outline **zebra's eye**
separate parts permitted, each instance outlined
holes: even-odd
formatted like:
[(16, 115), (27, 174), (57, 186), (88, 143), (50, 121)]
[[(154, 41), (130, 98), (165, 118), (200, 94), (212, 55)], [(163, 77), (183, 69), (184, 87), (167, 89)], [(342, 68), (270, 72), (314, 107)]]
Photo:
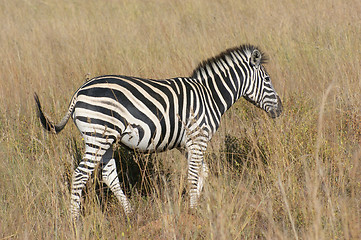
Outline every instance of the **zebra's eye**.
[(268, 76), (264, 78), (265, 83), (266, 82), (269, 82), (270, 80), (270, 76), (269, 78)]

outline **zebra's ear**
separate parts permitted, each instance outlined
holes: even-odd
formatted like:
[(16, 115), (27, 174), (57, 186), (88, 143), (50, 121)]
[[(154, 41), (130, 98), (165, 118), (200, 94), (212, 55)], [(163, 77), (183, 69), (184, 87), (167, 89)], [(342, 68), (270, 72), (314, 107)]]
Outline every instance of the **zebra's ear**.
[(262, 56), (261, 52), (259, 50), (255, 49), (254, 49), (251, 56), (250, 61), (250, 63), (254, 66), (259, 66), (261, 62)]

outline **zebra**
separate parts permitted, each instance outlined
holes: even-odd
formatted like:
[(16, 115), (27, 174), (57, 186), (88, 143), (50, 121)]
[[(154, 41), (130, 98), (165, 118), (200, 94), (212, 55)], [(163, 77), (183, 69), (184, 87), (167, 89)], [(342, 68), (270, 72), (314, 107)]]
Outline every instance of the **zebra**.
[(264, 66), (267, 60), (265, 54), (254, 45), (243, 45), (228, 49), (218, 55), (200, 63), (190, 77), (179, 77), (159, 80), (119, 75), (106, 75), (96, 77), (84, 83), (72, 96), (67, 112), (57, 125), (44, 114), (37, 94), (34, 93), (39, 119), (45, 129), (53, 133), (59, 133), (65, 126), (71, 116), (85, 143), (85, 152), (83, 158), (74, 171), (72, 179), (70, 211), (73, 219), (77, 219), (80, 214), (80, 204), (83, 188), (97, 165), (101, 166), (102, 179), (120, 201), (126, 216), (133, 212), (130, 202), (121, 188), (117, 173), (113, 152), (114, 145), (119, 144), (131, 149), (146, 153), (159, 152), (175, 148), (184, 152), (188, 162), (189, 207), (196, 208), (204, 182), (208, 174), (208, 166), (204, 158), (208, 143), (219, 127), (222, 116), (239, 98), (243, 97), (256, 106), (262, 109), (272, 118), (279, 117), (283, 109), (281, 100), (274, 88)]

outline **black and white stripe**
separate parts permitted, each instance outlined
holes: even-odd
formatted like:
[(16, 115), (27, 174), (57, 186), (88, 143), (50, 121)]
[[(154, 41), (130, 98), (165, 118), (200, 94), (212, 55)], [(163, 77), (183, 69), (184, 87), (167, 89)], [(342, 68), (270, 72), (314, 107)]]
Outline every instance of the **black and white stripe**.
[(201, 63), (193, 72), (192, 77), (183, 77), (161, 80), (146, 79), (134, 77), (109, 75), (97, 77), (83, 84), (74, 94), (66, 114), (59, 124), (55, 125), (44, 116), (37, 94), (35, 97), (41, 122), (45, 129), (57, 133), (62, 130), (71, 116), (84, 138), (85, 144), (84, 158), (76, 169), (73, 177), (71, 203), (71, 209), (73, 217), (77, 217), (79, 213), (81, 194), (84, 186), (97, 164), (101, 163), (104, 182), (108, 185), (123, 205), (125, 211), (128, 215), (132, 210), (128, 200), (121, 189), (117, 175), (112, 145), (116, 143), (122, 144), (130, 148), (145, 152), (157, 152), (175, 148), (185, 149), (188, 160), (188, 176), (190, 191), (190, 207), (196, 206), (208, 169), (203, 156), (208, 143), (219, 126), (222, 115), (242, 96), (257, 106), (263, 109), (272, 117), (277, 117), (281, 114), (282, 108), (281, 102), (271, 83), (270, 79), (262, 64), (266, 61), (264, 55), (256, 47), (249, 45), (242, 46), (228, 50), (215, 57)]

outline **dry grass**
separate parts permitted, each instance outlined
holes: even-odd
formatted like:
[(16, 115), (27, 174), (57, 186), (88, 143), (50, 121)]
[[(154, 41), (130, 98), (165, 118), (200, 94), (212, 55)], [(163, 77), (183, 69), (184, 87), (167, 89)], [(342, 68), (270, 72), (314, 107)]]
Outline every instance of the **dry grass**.
[[(0, 239), (203, 239), (361, 239), (361, 37), (361, 2), (357, 0), (306, 1), (238, 1), (234, 0), (222, 1), (129, 1), (59, 1), (0, 1), (0, 150), (1, 154), (0, 175)], [(269, 55), (270, 61), (267, 68), (284, 102), (284, 115), (275, 121), (268, 119), (264, 113), (242, 100), (227, 113), (217, 134), (210, 144), (207, 159), (210, 163), (211, 173), (198, 210), (190, 212), (183, 192), (186, 182), (186, 161), (176, 150), (155, 156), (153, 175), (143, 178), (143, 187), (150, 189), (147, 194), (140, 194), (133, 187), (131, 201), (136, 207), (137, 220), (129, 224), (124, 218), (120, 205), (109, 195), (107, 201), (101, 201), (98, 192), (89, 184), (81, 228), (73, 229), (68, 211), (69, 197), (67, 178), (74, 160), (73, 136), (80, 145), (79, 134), (72, 123), (57, 137), (43, 132), (36, 118), (32, 93), (37, 90), (47, 112), (55, 119), (59, 119), (64, 113), (71, 95), (87, 78), (103, 74), (121, 74), (157, 78), (189, 75), (198, 62), (223, 50), (243, 43), (251, 43), (259, 46)], [(226, 134), (236, 138), (231, 155), (224, 154)]]

